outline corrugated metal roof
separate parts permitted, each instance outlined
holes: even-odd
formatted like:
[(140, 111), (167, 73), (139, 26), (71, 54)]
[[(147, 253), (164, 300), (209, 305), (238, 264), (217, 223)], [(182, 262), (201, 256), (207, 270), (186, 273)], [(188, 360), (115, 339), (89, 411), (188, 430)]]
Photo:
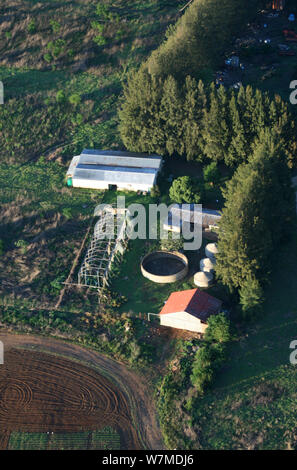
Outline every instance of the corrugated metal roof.
[(189, 290), (181, 291), (172, 293), (169, 297), (163, 308), (160, 313), (160, 315), (182, 312), (186, 312), (203, 321), (206, 321), (209, 316), (213, 314), (218, 313), (222, 305), (222, 301), (198, 289), (191, 289)]
[(113, 151), (104, 151), (88, 149), (85, 149), (80, 156), (80, 163), (89, 164), (119, 166), (152, 168), (159, 169), (162, 161), (162, 157), (155, 155), (151, 155), (140, 153), (127, 152)]
[(138, 184), (153, 185), (154, 183), (156, 173), (155, 171), (149, 172), (142, 169), (137, 170), (133, 169), (128, 169), (124, 168), (118, 169), (111, 168), (105, 169), (101, 167), (97, 167), (92, 169), (83, 169), (76, 167), (73, 177), (73, 180), (90, 180), (103, 181), (110, 184), (124, 183), (131, 184)]
[(142, 158), (162, 159), (162, 157), (156, 154), (150, 154), (133, 152), (125, 151), (105, 150), (89, 149), (84, 149), (81, 153), (81, 155), (86, 154), (90, 155), (107, 156), (131, 157), (139, 158), (144, 157)]
[[(194, 204), (189, 204), (189, 208), (182, 208), (181, 204), (178, 204), (169, 211), (167, 220), (165, 221), (165, 225), (171, 227), (180, 228), (183, 222), (194, 222), (194, 218), (195, 206)], [(219, 221), (221, 217), (221, 213), (218, 211), (210, 209), (206, 209), (202, 208), (202, 219), (200, 222), (204, 226), (212, 225), (216, 225), (218, 221)], [(198, 218), (198, 224), (199, 222), (199, 216)]]
[(156, 174), (156, 170), (151, 168), (140, 168), (120, 167), (104, 165), (95, 165), (83, 164), (79, 163), (76, 168), (77, 169), (89, 170), (94, 171), (107, 171), (112, 173), (113, 172), (126, 172), (142, 174), (144, 173), (151, 174)]
[(67, 173), (68, 176), (72, 176), (74, 180), (79, 180), (100, 181), (112, 184), (144, 185), (153, 186), (156, 175), (161, 165), (162, 157), (155, 155), (149, 155), (141, 153), (115, 151), (107, 150), (84, 149), (81, 155), (73, 157)]
[[(193, 214), (197, 209), (195, 208), (195, 204), (189, 204), (187, 208), (185, 205), (177, 204), (176, 205), (176, 206), (172, 208), (170, 212), (178, 214), (181, 213), (185, 219), (183, 220), (188, 220), (188, 216), (189, 217), (193, 218)], [(203, 216), (206, 217), (208, 216), (214, 218), (219, 219), (221, 218), (221, 214), (219, 211), (205, 208), (203, 208), (202, 211)]]

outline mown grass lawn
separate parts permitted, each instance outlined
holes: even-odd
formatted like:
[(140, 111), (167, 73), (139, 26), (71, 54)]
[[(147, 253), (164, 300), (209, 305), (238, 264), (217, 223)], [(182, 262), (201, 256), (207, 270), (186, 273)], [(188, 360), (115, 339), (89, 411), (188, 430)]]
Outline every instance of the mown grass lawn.
[[(164, 304), (171, 292), (188, 289), (195, 287), (190, 276), (184, 280), (169, 284), (157, 284), (143, 277), (141, 273), (140, 266), (141, 259), (147, 252), (152, 250), (154, 245), (148, 241), (140, 240), (130, 241), (130, 248), (125, 255), (116, 279), (112, 283), (112, 288), (123, 295), (127, 297), (128, 301), (121, 307), (121, 311), (137, 313), (159, 313)], [(156, 243), (154, 248), (159, 249), (158, 243)]]
[(281, 249), (272, 276), (272, 282), (266, 293), (266, 300), (262, 317), (252, 322), (238, 340), (231, 345), (229, 359), (218, 374), (215, 383), (200, 401), (195, 412), (197, 421), (201, 427), (201, 441), (204, 448), (224, 449), (229, 448), (253, 448), (266, 449), (293, 448), (297, 447), (296, 433), (297, 407), (296, 403), (297, 391), (297, 367), (290, 364), (289, 358), (291, 351), (289, 347), (292, 340), (297, 338), (297, 291), (296, 287), (297, 271), (297, 246), (295, 238)]

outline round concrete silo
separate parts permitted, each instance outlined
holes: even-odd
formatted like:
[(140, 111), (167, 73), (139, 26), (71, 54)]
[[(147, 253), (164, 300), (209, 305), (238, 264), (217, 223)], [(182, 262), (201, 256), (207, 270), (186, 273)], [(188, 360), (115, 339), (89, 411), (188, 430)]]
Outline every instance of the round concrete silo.
[(213, 273), (214, 269), (214, 265), (215, 263), (209, 258), (202, 258), (200, 262), (200, 270), (204, 272), (209, 272)]
[(217, 244), (215, 243), (210, 243), (206, 245), (205, 250), (206, 257), (210, 258), (213, 261), (211, 262), (215, 262), (215, 259), (218, 252)]
[(205, 272), (201, 271), (199, 272), (197, 272), (194, 276), (194, 283), (197, 287), (206, 288), (211, 286), (213, 279), (213, 274), (209, 272)]

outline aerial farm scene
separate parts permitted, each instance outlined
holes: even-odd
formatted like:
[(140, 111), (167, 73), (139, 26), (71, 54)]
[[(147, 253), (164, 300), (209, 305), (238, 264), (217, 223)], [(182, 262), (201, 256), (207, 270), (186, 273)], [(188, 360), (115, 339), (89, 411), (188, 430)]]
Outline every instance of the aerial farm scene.
[(193, 452), (225, 450), (297, 450), (297, 222), (297, 1), (287, 0), (0, 0), (0, 433), (0, 451), (126, 451)]

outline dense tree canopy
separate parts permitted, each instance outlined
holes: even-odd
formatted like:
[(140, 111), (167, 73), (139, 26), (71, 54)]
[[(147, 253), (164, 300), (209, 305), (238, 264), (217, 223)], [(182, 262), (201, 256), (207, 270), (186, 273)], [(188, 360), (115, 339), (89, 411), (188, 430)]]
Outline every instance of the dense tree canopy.
[(188, 75), (198, 78), (203, 78), (206, 72), (220, 63), (221, 57), (226, 48), (230, 43), (234, 35), (238, 34), (255, 15), (259, 4), (259, 0), (249, 0), (248, 8), (245, 0), (194, 0), (174, 26), (170, 28), (170, 33), (158, 49), (154, 51), (148, 60), (146, 66), (151, 75), (164, 78), (171, 74), (178, 79), (184, 79)]
[(277, 136), (286, 153), (288, 163), (290, 167), (296, 166), (297, 150), (295, 122), (290, 113), (287, 106), (277, 94), (273, 99), (266, 93), (254, 89), (250, 86), (240, 88), (238, 92), (226, 90), (223, 86), (216, 90), (214, 85), (206, 89), (201, 81), (197, 82), (192, 77), (187, 77), (183, 86), (179, 86), (171, 75), (163, 81), (152, 76), (143, 68), (131, 76), (124, 90), (124, 100), (119, 113), (120, 121), (120, 131), (123, 142), (128, 149), (134, 151), (155, 152), (163, 154), (186, 156), (190, 160), (224, 162), (227, 166), (236, 167), (249, 158), (264, 129)]
[(263, 133), (248, 163), (240, 165), (233, 177), (227, 184), (224, 192), (225, 204), (220, 225), (218, 246), (219, 252), (217, 256), (216, 273), (221, 279), (225, 285), (232, 289), (236, 288), (240, 290), (242, 304), (247, 311), (252, 304), (256, 305), (261, 298), (261, 286), (267, 279), (269, 275), (271, 253), (279, 246), (282, 239), (286, 236), (290, 222), (294, 216), (294, 197), (291, 185), (290, 173), (285, 161), (285, 157), (276, 135), (273, 139), (268, 133)]

